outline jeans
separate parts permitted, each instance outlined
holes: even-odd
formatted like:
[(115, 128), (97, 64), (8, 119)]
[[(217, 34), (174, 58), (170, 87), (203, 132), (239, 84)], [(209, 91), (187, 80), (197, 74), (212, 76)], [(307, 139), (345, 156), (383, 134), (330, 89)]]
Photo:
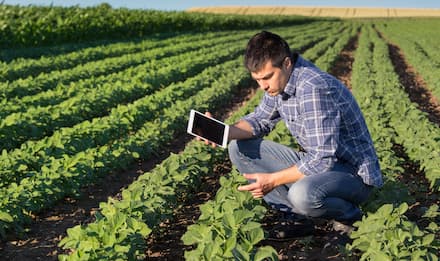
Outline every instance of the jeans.
[[(361, 214), (358, 205), (367, 199), (371, 191), (372, 187), (364, 184), (361, 178), (355, 174), (355, 170), (347, 165), (338, 162), (332, 169), (323, 173), (308, 175), (296, 182), (283, 185), (277, 187), (263, 197), (266, 202), (272, 207), (284, 212), (291, 212), (313, 218), (321, 218), (343, 220), (347, 220), (359, 218)], [(286, 146), (271, 141), (259, 139), (238, 140), (232, 140), (229, 145), (228, 150), (231, 161), (236, 166), (240, 173), (273, 173), (292, 166), (303, 157), (306, 153), (296, 151)]]

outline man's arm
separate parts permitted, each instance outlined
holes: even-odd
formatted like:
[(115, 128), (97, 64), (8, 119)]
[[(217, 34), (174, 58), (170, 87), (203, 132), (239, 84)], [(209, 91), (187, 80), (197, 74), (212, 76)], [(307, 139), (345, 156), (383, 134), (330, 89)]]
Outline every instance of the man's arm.
[(260, 198), (262, 197), (271, 191), (276, 187), (284, 184), (293, 183), (303, 178), (305, 175), (299, 171), (295, 165), (288, 168), (277, 172), (271, 173), (259, 173), (245, 174), (243, 175), (246, 179), (255, 181), (252, 184), (245, 185), (238, 187), (238, 190), (243, 191), (250, 191), (254, 198)]
[(229, 135), (228, 140), (235, 140), (233, 139), (239, 140), (244, 139), (248, 139), (253, 137), (252, 127), (251, 126), (248, 122), (244, 120), (240, 120), (234, 124), (229, 126)]

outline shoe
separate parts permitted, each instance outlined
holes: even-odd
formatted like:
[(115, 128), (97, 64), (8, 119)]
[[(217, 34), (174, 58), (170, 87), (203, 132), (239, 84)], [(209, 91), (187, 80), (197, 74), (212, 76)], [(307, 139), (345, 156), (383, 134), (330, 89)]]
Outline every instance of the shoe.
[(312, 235), (314, 232), (314, 223), (310, 220), (305, 220), (301, 221), (283, 221), (273, 225), (269, 230), (267, 239), (277, 241), (285, 241), (301, 237)]
[(325, 242), (325, 243), (322, 249), (322, 251), (326, 251), (337, 250), (341, 247), (347, 246), (345, 245), (352, 242), (352, 241), (349, 236), (349, 235), (342, 233), (334, 232), (330, 232), (326, 235)]
[(354, 229), (353, 224), (355, 222), (349, 221), (342, 221), (332, 220), (331, 222), (333, 230), (342, 234), (350, 235)]

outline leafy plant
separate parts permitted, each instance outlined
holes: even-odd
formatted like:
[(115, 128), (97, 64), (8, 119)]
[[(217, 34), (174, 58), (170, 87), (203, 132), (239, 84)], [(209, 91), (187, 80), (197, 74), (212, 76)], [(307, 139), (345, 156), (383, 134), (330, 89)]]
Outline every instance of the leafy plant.
[(259, 222), (263, 217), (267, 209), (261, 205), (259, 200), (255, 200), (250, 193), (241, 192), (237, 190), (237, 186), (248, 181), (234, 170), (229, 178), (221, 177), (220, 180), (221, 188), (217, 193), (215, 199), (206, 203), (201, 206), (201, 215), (196, 224), (189, 226), (187, 232), (181, 237), (185, 245), (197, 245), (195, 249), (184, 253), (187, 260), (278, 260), (277, 253), (273, 248), (268, 246), (257, 248), (256, 244), (260, 242), (264, 237), (264, 232)]
[(353, 225), (358, 229), (353, 231), (350, 237), (354, 240), (348, 248), (350, 250), (359, 249), (362, 253), (360, 260), (438, 260), (437, 255), (440, 248), (440, 244), (439, 240), (435, 238), (435, 233), (439, 231), (438, 225), (432, 221), (426, 230), (422, 230), (416, 224), (412, 222), (404, 215), (408, 208), (407, 203), (402, 203), (399, 207), (395, 208), (390, 204), (383, 205), (376, 213), (371, 213), (363, 217), (362, 222), (357, 222)]

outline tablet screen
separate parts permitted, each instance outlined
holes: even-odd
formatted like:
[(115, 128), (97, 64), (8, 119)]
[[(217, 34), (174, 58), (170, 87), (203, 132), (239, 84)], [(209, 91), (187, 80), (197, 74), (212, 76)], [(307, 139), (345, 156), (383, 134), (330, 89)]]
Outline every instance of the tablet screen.
[(199, 136), (217, 144), (225, 148), (227, 141), (227, 134), (228, 126), (221, 122), (215, 119), (208, 117), (205, 115), (193, 110), (191, 113), (190, 120), (188, 128), (188, 132), (194, 135)]

